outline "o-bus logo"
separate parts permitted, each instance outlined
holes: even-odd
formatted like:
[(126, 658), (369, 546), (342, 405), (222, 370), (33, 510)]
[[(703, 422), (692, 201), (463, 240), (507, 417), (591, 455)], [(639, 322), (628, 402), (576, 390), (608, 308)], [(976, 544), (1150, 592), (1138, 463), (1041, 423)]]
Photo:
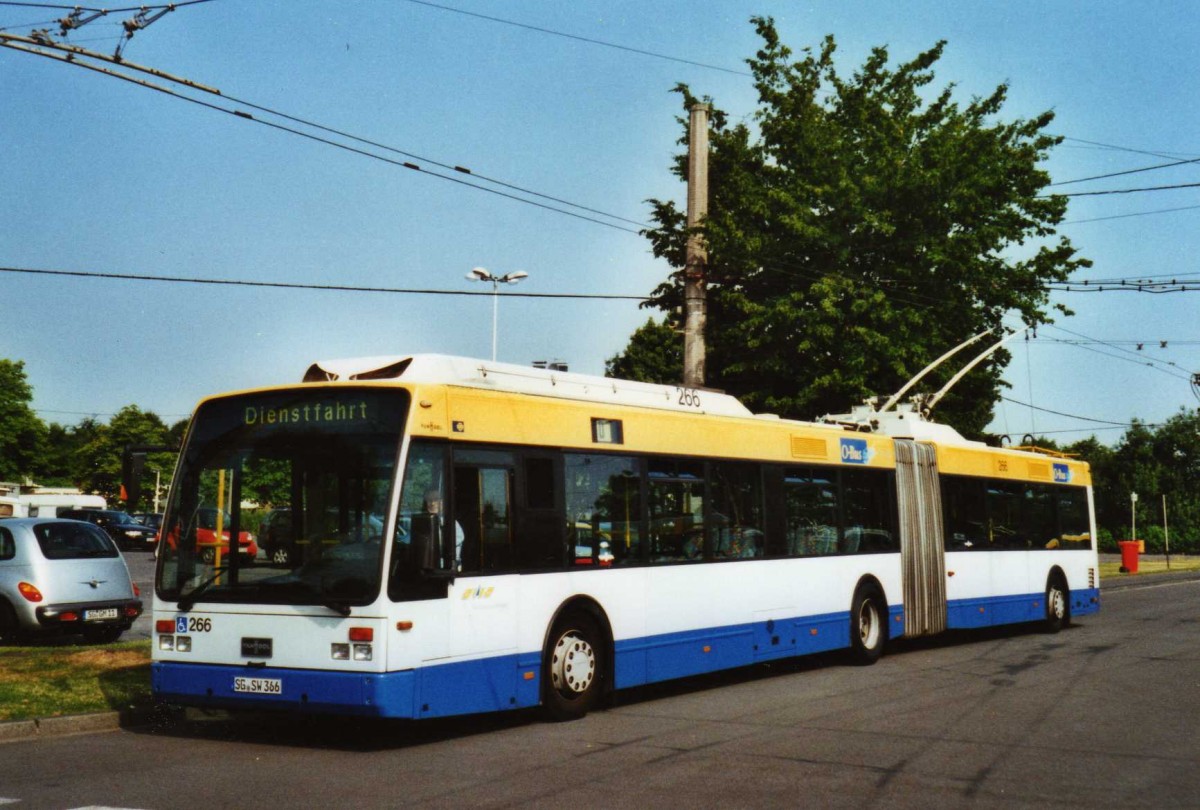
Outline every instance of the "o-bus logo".
[(491, 597), (494, 592), (494, 587), (478, 587), (474, 588), (468, 588), (463, 591), (462, 596), (462, 600), (481, 599), (487, 599)]
[(858, 439), (842, 438), (840, 442), (841, 456), (841, 460), (846, 463), (857, 464), (866, 464), (870, 458), (870, 453), (867, 441), (863, 439)]
[(1071, 480), (1071, 471), (1069, 466), (1065, 464), (1055, 463), (1053, 466), (1053, 478), (1056, 483), (1069, 483)]

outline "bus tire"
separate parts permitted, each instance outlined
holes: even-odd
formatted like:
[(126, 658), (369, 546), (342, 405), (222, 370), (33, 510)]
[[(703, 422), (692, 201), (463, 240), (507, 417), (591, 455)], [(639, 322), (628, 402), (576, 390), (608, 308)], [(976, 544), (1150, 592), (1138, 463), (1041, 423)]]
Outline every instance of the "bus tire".
[(1069, 590), (1061, 574), (1054, 571), (1048, 580), (1045, 597), (1045, 607), (1046, 613), (1043, 625), (1045, 631), (1049, 633), (1056, 633), (1070, 624)]
[(887, 638), (886, 603), (878, 587), (872, 584), (862, 584), (856, 591), (853, 598), (850, 620), (850, 657), (853, 663), (864, 666), (873, 664), (881, 657)]
[(543, 667), (543, 708), (548, 718), (557, 722), (580, 719), (596, 706), (603, 692), (607, 678), (605, 668), (607, 658), (603, 637), (595, 620), (582, 611), (570, 611), (556, 621), (548, 638)]

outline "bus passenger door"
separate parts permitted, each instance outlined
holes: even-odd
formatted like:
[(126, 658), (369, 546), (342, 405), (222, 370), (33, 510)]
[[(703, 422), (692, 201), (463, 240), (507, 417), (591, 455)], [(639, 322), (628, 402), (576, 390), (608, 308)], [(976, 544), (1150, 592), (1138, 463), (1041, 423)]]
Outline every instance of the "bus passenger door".
[(900, 524), (902, 574), (904, 589), (905, 635), (913, 637), (938, 633), (946, 629), (947, 590), (940, 491), (937, 467), (936, 450), (932, 445), (897, 439), (895, 443), (897, 484)]
[(513, 571), (515, 566), (513, 504), (516, 465), (512, 453), (497, 451), (468, 450), (455, 452), (453, 471), (453, 518), (462, 539), (460, 551), (455, 553), (459, 574), (450, 593), (451, 658), (471, 657), (486, 653), (503, 651), (516, 652), (517, 590), (519, 579)]

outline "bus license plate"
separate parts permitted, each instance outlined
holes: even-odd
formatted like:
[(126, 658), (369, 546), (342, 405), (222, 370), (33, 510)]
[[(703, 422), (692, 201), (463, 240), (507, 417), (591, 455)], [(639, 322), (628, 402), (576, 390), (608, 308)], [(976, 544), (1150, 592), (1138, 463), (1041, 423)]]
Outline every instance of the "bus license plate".
[(118, 616), (118, 608), (93, 609), (84, 611), (84, 621), (96, 621), (116, 619)]
[(259, 678), (245, 678), (239, 677), (234, 679), (234, 692), (240, 693), (280, 695), (282, 691), (282, 683), (281, 679)]

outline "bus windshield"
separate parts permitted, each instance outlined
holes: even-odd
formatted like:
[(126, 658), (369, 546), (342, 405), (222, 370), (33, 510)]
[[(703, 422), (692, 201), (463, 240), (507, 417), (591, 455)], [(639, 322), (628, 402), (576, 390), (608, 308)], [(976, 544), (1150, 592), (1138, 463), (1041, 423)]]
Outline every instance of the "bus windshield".
[(225, 397), (203, 403), (193, 419), (161, 530), (156, 590), (161, 599), (179, 602), (182, 611), (199, 602), (323, 605), (345, 615), (351, 605), (369, 604), (379, 593), (384, 545), (381, 541), (408, 404), (408, 392), (394, 389), (320, 387)]

